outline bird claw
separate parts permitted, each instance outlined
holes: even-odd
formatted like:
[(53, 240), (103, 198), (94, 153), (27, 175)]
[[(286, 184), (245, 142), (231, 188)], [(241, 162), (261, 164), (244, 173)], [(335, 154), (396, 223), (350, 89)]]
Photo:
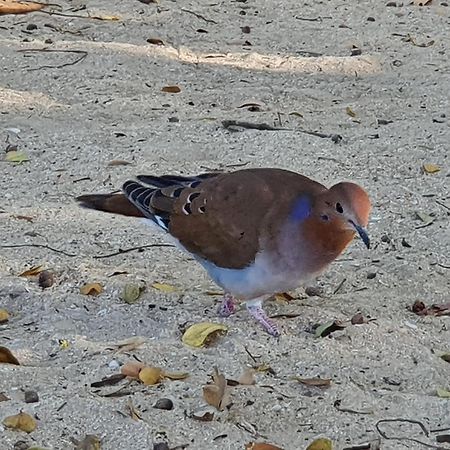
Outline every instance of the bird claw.
[(277, 337), (281, 334), (278, 327), (267, 315), (261, 305), (255, 305), (247, 304), (247, 309), (250, 314), (260, 323), (266, 332), (272, 336)]
[(219, 306), (217, 313), (218, 313), (219, 317), (228, 317), (232, 315), (236, 310), (236, 307), (234, 297), (229, 294), (225, 294), (223, 299), (220, 305)]

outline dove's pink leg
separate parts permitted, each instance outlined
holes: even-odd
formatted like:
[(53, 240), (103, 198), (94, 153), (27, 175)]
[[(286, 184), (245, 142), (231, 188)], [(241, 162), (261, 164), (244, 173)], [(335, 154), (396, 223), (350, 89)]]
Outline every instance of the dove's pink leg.
[(249, 313), (260, 323), (267, 333), (275, 337), (280, 336), (280, 332), (277, 325), (268, 317), (263, 308), (262, 305), (263, 300), (268, 297), (264, 297), (263, 299), (260, 298), (246, 302), (246, 306)]
[(221, 303), (218, 309), (218, 315), (221, 317), (228, 317), (233, 314), (236, 310), (235, 300), (233, 296), (226, 292)]

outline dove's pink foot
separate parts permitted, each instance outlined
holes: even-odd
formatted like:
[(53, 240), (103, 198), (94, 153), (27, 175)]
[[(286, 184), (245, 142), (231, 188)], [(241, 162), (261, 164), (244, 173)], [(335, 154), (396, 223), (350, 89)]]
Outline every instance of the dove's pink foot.
[(225, 293), (225, 294), (217, 312), (220, 317), (228, 317), (233, 314), (236, 310), (235, 300), (233, 296), (229, 293)]
[(262, 300), (256, 299), (257, 300), (247, 301), (246, 306), (249, 313), (260, 323), (267, 333), (275, 337), (280, 336), (280, 332), (277, 325), (268, 317), (264, 310), (262, 306)]

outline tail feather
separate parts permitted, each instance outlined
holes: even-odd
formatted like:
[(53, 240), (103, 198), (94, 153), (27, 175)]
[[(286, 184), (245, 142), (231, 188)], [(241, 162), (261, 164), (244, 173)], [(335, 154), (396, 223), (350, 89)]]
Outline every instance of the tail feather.
[(83, 195), (76, 198), (82, 207), (121, 215), (136, 217), (144, 217), (144, 214), (123, 194), (92, 194), (88, 195)]

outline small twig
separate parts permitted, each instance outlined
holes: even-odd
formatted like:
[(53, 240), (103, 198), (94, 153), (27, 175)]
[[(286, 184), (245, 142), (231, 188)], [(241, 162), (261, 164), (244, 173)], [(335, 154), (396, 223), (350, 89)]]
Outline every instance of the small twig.
[(181, 11), (191, 14), (198, 18), (203, 20), (208, 23), (218, 24), (217, 23), (217, 22), (211, 19), (206, 18), (202, 15), (193, 11), (189, 10), (185, 8), (181, 8)]
[(350, 408), (342, 407), (340, 406), (341, 402), (341, 400), (339, 399), (335, 401), (333, 405), (337, 411), (355, 414), (361, 414), (366, 415), (373, 414), (373, 411), (371, 410), (355, 410)]
[(342, 136), (338, 134), (329, 134), (318, 132), (300, 129), (296, 131), (299, 131), (306, 134), (322, 138), (327, 138), (331, 139), (334, 143), (338, 143), (342, 141)]
[(275, 127), (265, 123), (254, 123), (242, 121), (229, 120), (225, 120), (221, 122), (223, 126), (231, 131), (238, 131), (232, 127), (237, 127), (249, 129), (255, 129), (265, 131), (292, 131), (294, 130), (280, 127)]
[(27, 71), (33, 71), (48, 68), (61, 68), (74, 65), (80, 62), (86, 58), (88, 54), (88, 51), (78, 50), (63, 50), (43, 48), (37, 49), (20, 49), (16, 51), (21, 52), (50, 52), (71, 53), (80, 54), (81, 56), (77, 59), (71, 62), (58, 65), (55, 66), (45, 65), (35, 68), (28, 68)]
[(413, 424), (418, 425), (426, 436), (429, 437), (429, 432), (422, 422), (416, 420), (408, 419), (399, 418), (395, 419), (382, 419), (378, 421), (375, 425), (377, 431), (384, 439), (389, 440), (405, 440), (417, 443), (429, 448), (432, 448), (438, 450), (445, 450), (445, 447), (438, 446), (424, 442), (414, 438), (406, 437), (388, 436), (385, 432), (380, 429), (380, 424), (390, 422), (404, 422)]
[(450, 266), (448, 265), (443, 264), (441, 263), (437, 263), (438, 266), (445, 269), (450, 269)]
[(430, 433), (436, 433), (440, 432), (449, 431), (450, 429), (450, 427), (445, 427), (447, 428), (442, 428), (432, 429), (431, 428)]
[(58, 253), (62, 254), (69, 257), (75, 257), (79, 255), (69, 253), (62, 250), (60, 250), (56, 249), (44, 244), (12, 244), (10, 245), (1, 245), (0, 247), (3, 248), (14, 248), (29, 247), (33, 247), (44, 248), (52, 251)]
[(436, 203), (441, 206), (450, 211), (450, 207), (448, 206), (444, 203), (438, 200), (435, 200)]
[(52, 16), (57, 16), (75, 18), (85, 19), (98, 20), (106, 20), (98, 16), (88, 16), (73, 14), (67, 14), (56, 12), (41, 10), (38, 11), (35, 12), (37, 12), (46, 14)]
[(160, 247), (175, 247), (174, 245), (170, 244), (148, 244), (150, 245), (146, 245), (134, 247), (126, 249), (120, 249), (117, 251), (109, 254), (99, 255), (93, 256), (94, 259), (100, 259), (107, 258), (119, 255), (130, 252), (147, 248)]
[(244, 349), (246, 352), (254, 362), (256, 365), (258, 362), (255, 356), (252, 355), (246, 346), (244, 346)]
[(342, 287), (346, 281), (348, 279), (344, 278), (339, 284), (333, 292), (333, 295), (337, 294)]
[[(366, 443), (353, 445), (352, 446), (343, 448), (343, 450), (371, 450), (375, 448), (380, 449), (379, 448), (380, 442), (379, 438)], [(374, 447), (374, 445), (379, 445), (376, 447)]]
[(309, 18), (297, 16), (295, 16), (295, 19), (300, 20), (313, 22), (318, 21), (322, 22), (322, 18), (320, 17), (313, 18)]

